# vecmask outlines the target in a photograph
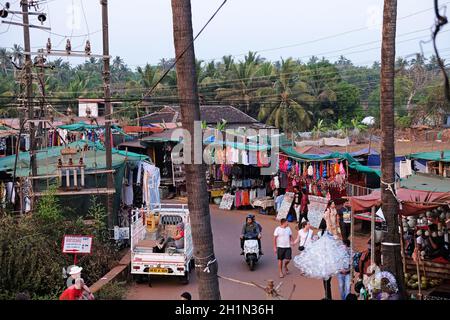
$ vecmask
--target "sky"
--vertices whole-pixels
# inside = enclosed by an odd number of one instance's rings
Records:
[[[221,10],[195,42],[195,52],[197,58],[208,62],[226,55],[233,55],[236,60],[241,60],[249,50],[256,51],[259,55],[272,61],[290,57],[306,61],[313,55],[334,61],[342,54],[358,65],[368,65],[380,60],[381,31],[383,0],[228,0]],[[108,0],[110,52],[111,56],[119,56],[133,69],[147,63],[156,64],[163,58],[172,58],[174,54],[171,4],[170,0]],[[85,41],[89,38],[93,54],[102,54],[101,7],[99,0],[43,0],[39,10],[49,14],[43,26],[51,27],[51,33],[31,28],[31,44],[33,53],[39,48],[45,48],[47,37],[51,38],[53,48],[64,50],[66,39],[71,38],[72,50],[83,50]],[[426,43],[421,46],[420,41],[429,41],[434,20],[432,0],[398,0],[397,45],[397,56],[410,58],[423,51],[427,57],[432,53],[432,43]],[[194,34],[198,32],[224,0],[191,0]],[[11,47],[16,43],[23,47],[22,27],[1,23],[0,28],[0,47]],[[444,27],[438,38],[438,46],[443,58],[450,58],[450,23]],[[84,58],[62,58],[73,64],[83,63]],[[4,21],[19,21],[22,16],[10,14]],[[20,0],[11,0],[11,10],[19,10]],[[33,15],[30,24],[41,24]],[[450,5],[450,1],[441,1],[441,5]],[[6,1],[0,0],[0,4],[4,5]]]

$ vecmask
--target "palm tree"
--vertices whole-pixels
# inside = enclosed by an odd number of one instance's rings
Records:
[[[157,82],[159,80],[160,76],[160,69],[157,67],[146,64],[144,68],[140,67],[141,66],[137,67],[137,71],[140,77],[140,82],[142,86],[146,89],[152,88]]]
[[[4,74],[7,75],[7,67],[11,65],[9,55],[7,50],[5,49],[7,48],[0,48],[0,66]]]
[[[304,70],[302,70],[303,75],[302,78],[304,82],[308,84],[309,90],[312,96],[314,96],[316,103],[312,111],[313,111],[314,119],[326,118],[334,114],[334,109],[337,99],[337,95],[335,89],[336,85],[340,80],[339,73],[336,67],[325,59],[319,60],[315,57],[312,57]]]
[[[273,87],[258,89],[258,97],[262,100],[258,117],[259,121],[266,121],[267,124],[276,126],[286,132],[289,130],[303,130],[310,127],[312,120],[312,114],[309,108],[314,99],[308,92],[306,84],[300,80],[297,73],[297,64],[290,58],[281,62],[280,70],[277,73],[277,78]]]
[[[15,44],[13,46],[12,55],[13,61],[17,64],[21,66],[24,60],[23,48],[19,45]]]
[[[195,164],[189,163],[185,165],[186,177],[186,188],[188,195],[188,203],[190,214],[195,262],[195,268],[198,281],[198,292],[201,300],[220,300],[219,284],[217,275],[218,265],[214,253],[214,246],[210,218],[208,198],[203,195],[207,194],[205,168],[204,164]],[[172,0],[174,40],[176,55],[181,57],[176,65],[179,97],[181,101],[180,105],[182,117],[183,128],[187,130],[193,138],[194,134],[194,121],[200,121],[200,112],[196,76],[192,26],[191,7],[189,0]],[[209,272],[204,272],[206,267]]]
[[[382,37],[381,64],[381,125],[382,131],[381,136],[382,140],[381,153],[381,180],[383,185],[381,189],[381,196],[382,210],[385,217],[388,230],[385,234],[385,238],[382,244],[383,268],[395,275],[399,288],[400,294],[404,296],[404,289],[403,266],[400,248],[400,241],[398,215],[398,204],[392,188],[395,183],[395,159],[394,136],[394,105],[395,49],[397,9],[397,0],[384,0],[383,27]],[[399,244],[397,245],[384,245],[387,244]],[[385,187],[390,185],[391,189]]]
[[[257,70],[257,66],[255,62],[249,60],[241,63],[231,65],[230,74],[230,82],[222,87],[216,90],[216,99],[221,100],[233,105],[244,109],[247,114],[251,113],[250,107],[255,97],[255,92],[257,88],[254,87],[254,78]]]

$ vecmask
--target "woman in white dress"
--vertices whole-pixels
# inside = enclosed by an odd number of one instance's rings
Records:
[[[328,216],[324,216],[319,227],[319,239],[309,243],[302,252],[293,259],[296,267],[300,270],[302,275],[306,277],[312,278],[323,279],[326,299],[331,299],[331,277],[348,267],[350,256],[344,245],[337,235],[338,223],[333,225],[333,210],[328,210]],[[331,207],[331,201],[327,210]],[[331,228],[327,227],[330,223]]]

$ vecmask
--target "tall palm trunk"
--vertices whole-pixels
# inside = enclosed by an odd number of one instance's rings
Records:
[[[398,204],[394,195],[391,191],[386,189],[388,183],[394,189],[395,177],[395,156],[394,133],[394,97],[395,55],[396,22],[397,8],[397,0],[384,0],[384,6],[381,59],[381,126],[382,129],[381,164],[382,181],[381,190],[382,209],[386,219],[387,227],[387,232],[382,246],[383,266],[395,276],[399,285],[400,294],[404,297],[404,282],[400,242],[399,227]]]
[[[215,259],[208,201],[206,185],[205,164],[185,164],[186,178],[186,187],[188,195],[188,204],[190,212],[193,241],[199,297],[203,300],[220,300],[219,284],[217,275],[218,265]],[[194,138],[194,121],[200,121],[200,113],[196,78],[195,57],[193,43],[193,37],[190,0],[172,0],[174,40],[176,55],[178,58],[187,47],[188,49],[176,65],[178,92],[181,110],[183,128],[189,131],[190,135]],[[210,272],[203,272],[206,266],[210,268]],[[194,153],[190,159],[195,159]],[[191,148],[193,153],[195,148]]]

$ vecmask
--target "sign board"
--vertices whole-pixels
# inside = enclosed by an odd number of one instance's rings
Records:
[[[114,239],[117,240],[123,240],[128,239],[130,238],[129,233],[129,227],[121,227],[115,226],[114,229]]]
[[[287,217],[288,214],[291,207],[292,203],[294,199],[294,193],[292,192],[286,192],[283,198],[282,204],[278,210],[276,219],[279,220],[280,220]]]
[[[309,195],[309,200],[310,202],[308,206],[308,219],[310,223],[314,228],[318,228],[322,219],[327,206],[329,200],[327,198]]]
[[[91,253],[92,245],[92,241],[93,237],[91,236],[73,235],[65,235],[63,241],[63,253],[84,254],[89,254]]]
[[[231,210],[232,207],[234,202],[235,196],[228,193],[227,193],[223,195],[219,208],[219,209],[230,210]]]

